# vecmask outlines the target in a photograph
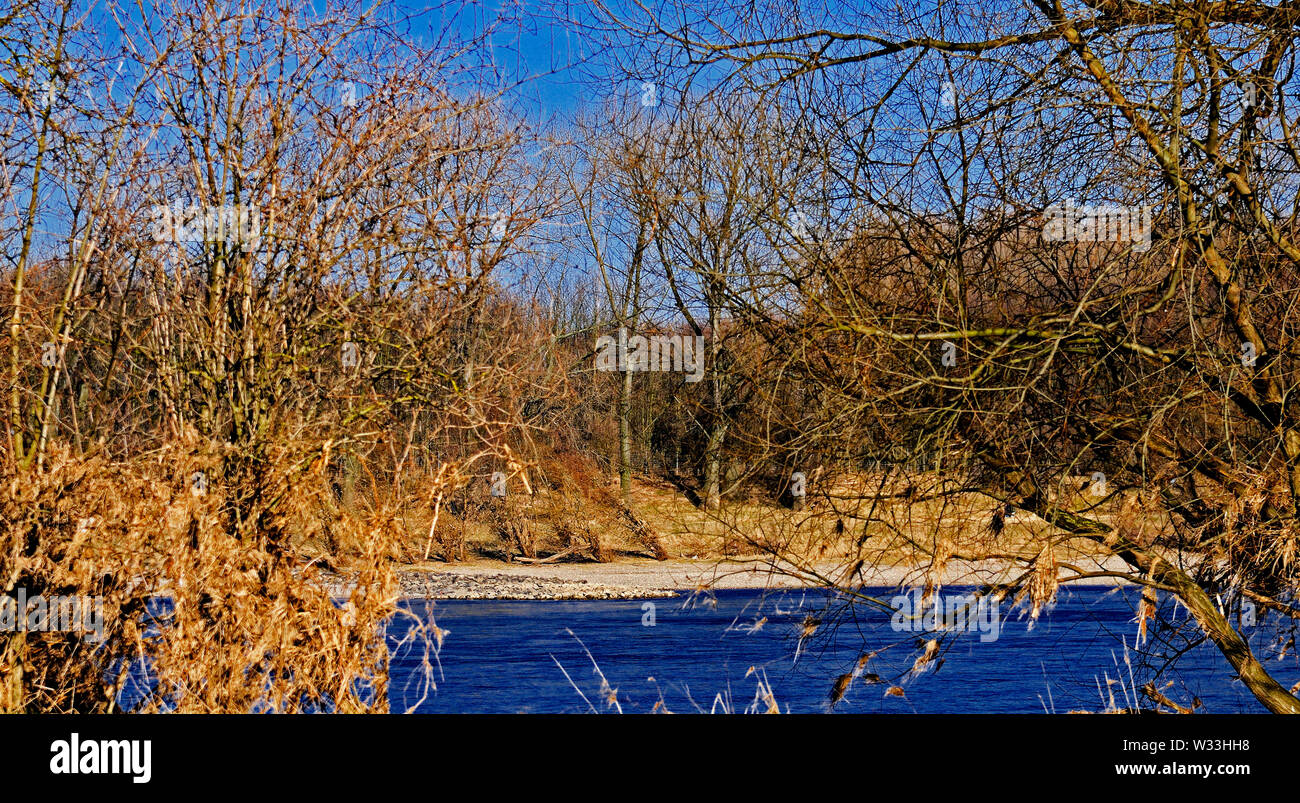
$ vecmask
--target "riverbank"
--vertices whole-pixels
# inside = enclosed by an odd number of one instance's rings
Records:
[[[453,564],[433,563],[403,570],[398,574],[403,598],[533,600],[562,599],[623,599],[669,597],[677,594],[726,589],[792,589],[817,587],[843,578],[843,567],[834,563],[816,564],[801,571],[789,566],[777,567],[759,560],[671,559],[663,561],[628,559],[607,563],[568,563],[541,565],[504,564],[498,561],[477,561]],[[996,561],[952,561],[936,579],[946,585],[980,585],[1009,579],[1007,565]],[[901,565],[866,567],[859,576],[859,583],[871,586],[902,586],[925,581],[926,567]],[[1117,581],[1110,578],[1089,578],[1073,584],[1114,585]],[[330,582],[340,596],[346,593],[347,584],[336,576]],[[1116,565],[1102,568],[1121,570],[1123,565],[1115,559]]]
[[[485,567],[479,572],[464,566],[444,571],[428,570],[404,571],[398,574],[403,597],[464,600],[483,599],[510,600],[538,600],[569,599],[586,600],[671,597],[677,595],[676,589],[651,585],[637,586],[610,583],[585,577],[565,577],[546,574],[511,572]]]

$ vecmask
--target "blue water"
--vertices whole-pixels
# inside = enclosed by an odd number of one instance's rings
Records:
[[[651,600],[553,601],[410,601],[390,627],[390,705],[396,713],[646,711],[745,711],[753,706],[762,681],[782,711],[868,713],[1034,713],[1102,710],[1112,703],[1120,709],[1135,704],[1132,689],[1152,679],[1164,695],[1183,705],[1199,698],[1204,712],[1263,712],[1212,644],[1191,645],[1186,611],[1168,600],[1159,606],[1159,616],[1177,627],[1155,628],[1143,646],[1135,649],[1137,592],[1132,589],[1077,587],[1061,590],[1057,603],[1031,629],[1021,612],[1002,605],[998,639],[981,642],[979,631],[967,633],[922,672],[910,673],[920,645],[934,634],[895,631],[887,613],[818,592],[718,591],[714,595]],[[1275,632],[1264,623],[1246,630],[1257,654],[1277,679],[1289,687],[1300,678],[1294,649],[1278,661]],[[833,710],[828,701],[836,676],[852,672],[862,654],[877,651],[862,673],[876,673],[883,682],[871,684],[857,678]],[[430,619],[447,633],[436,655],[410,637],[413,619]],[[810,615],[823,621],[810,638],[799,640],[802,624]],[[654,604],[654,626],[645,625],[647,601]],[[604,693],[592,659],[614,693]],[[904,689],[901,697],[884,693],[893,685]],[[893,591],[868,589],[888,601]],[[1165,659],[1183,652],[1172,669]]]

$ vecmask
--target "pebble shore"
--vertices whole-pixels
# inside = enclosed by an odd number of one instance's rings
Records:
[[[401,597],[409,599],[467,600],[580,600],[660,598],[678,596],[678,590],[637,585],[612,585],[583,579],[485,572],[464,573],[458,572],[402,571],[397,574]],[[348,597],[354,584],[342,576],[324,572],[325,581],[333,597]]]
[[[675,559],[666,561],[630,560],[602,564],[578,563],[531,566],[482,563],[432,564],[426,568],[401,570],[398,575],[401,597],[455,600],[556,600],[637,599],[670,597],[705,589],[786,589],[814,587],[817,583],[776,570],[760,562]],[[951,561],[942,579],[948,585],[979,585],[1005,579],[1008,568],[995,560],[977,563]],[[868,586],[893,587],[918,583],[925,574],[924,566],[875,566],[863,579]],[[348,596],[352,584],[338,575],[326,574],[326,581],[335,596]],[[815,567],[827,578],[841,574],[839,567],[829,563]],[[1118,581],[1107,578],[1086,579],[1083,584],[1112,585]],[[1122,571],[1122,564],[1104,567]]]
[[[498,573],[471,575],[435,572],[402,572],[398,580],[404,597],[461,600],[483,599],[514,600],[609,599],[657,598],[676,596],[677,592],[670,589],[639,588],[592,583],[584,579],[567,579]]]

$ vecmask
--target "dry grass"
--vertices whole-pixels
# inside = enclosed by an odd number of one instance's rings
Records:
[[[755,491],[724,499],[719,510],[701,510],[678,486],[657,477],[637,476],[627,505],[621,501],[615,477],[602,476],[589,459],[572,452],[546,455],[529,469],[529,494],[515,488],[505,501],[490,498],[486,481],[472,480],[446,497],[430,540],[434,508],[426,493],[387,516],[393,526],[386,553],[399,564],[423,563],[426,543],[434,560],[446,562],[495,560],[531,562],[580,561],[606,562],[641,557],[717,559],[780,556],[820,562],[833,561],[890,567],[960,560],[1033,559],[1048,546],[1057,561],[1088,561],[1105,557],[1105,547],[1093,539],[1065,534],[1025,510],[1000,517],[998,504],[986,496],[966,492],[937,497],[907,490],[935,486],[938,477],[922,474],[892,479],[868,472],[839,476],[797,512]],[[1129,493],[1103,502],[1084,490],[1057,498],[1065,507],[1148,535],[1169,532],[1167,517],[1152,513]],[[331,558],[340,552],[329,516],[346,519],[355,512],[336,504],[312,524],[303,526],[298,544],[306,554]],[[368,501],[392,496],[382,488],[357,494]]]
[[[1045,542],[1055,539],[1063,559],[1076,559],[1100,557],[1105,552],[1093,539],[1065,537],[1037,516],[1023,511],[994,525],[999,506],[990,498],[975,494],[956,494],[936,499],[906,498],[906,481],[884,482],[880,476],[864,472],[839,478],[822,496],[810,496],[806,508],[795,512],[774,499],[748,498],[724,501],[719,511],[703,511],[670,483],[639,477],[631,501],[639,516],[661,534],[665,545],[673,555],[706,558],[771,554],[794,555],[806,560],[844,560],[864,558],[872,565],[892,566],[930,561],[936,554],[977,560],[1007,556],[1031,557],[1041,550]],[[1089,513],[1107,523],[1121,514],[1121,502],[1110,501]],[[1074,510],[1094,506],[1098,500],[1081,494],[1063,502]],[[1151,528],[1168,529],[1154,514],[1150,519]],[[921,475],[910,480],[914,486],[935,479]],[[898,496],[876,500],[877,494]]]
[[[100,597],[104,603],[105,641],[94,645],[80,634],[35,632],[6,634],[0,654],[0,711],[105,712],[117,710],[117,693],[130,666],[145,663],[152,692],[136,710],[196,712],[340,710],[387,711],[387,654],[382,625],[394,613],[398,595],[387,547],[395,523],[391,517],[342,517],[333,523],[336,541],[348,548],[342,560],[358,582],[350,597],[338,606],[316,576],[319,565],[304,561],[290,545],[288,528],[308,518],[327,491],[322,459],[286,449],[255,463],[222,447],[189,439],[132,461],[112,462],[96,457],[73,459],[66,450],[54,450],[47,471],[7,477],[0,500],[3,591]],[[197,470],[211,477],[203,494],[194,493],[188,478]],[[158,597],[171,603],[158,609]]]
[[[481,478],[471,478],[461,486],[447,491],[437,508],[437,524],[431,528],[436,507],[427,488],[405,501],[390,518],[396,525],[387,554],[401,564],[422,563],[426,542],[431,543],[430,558],[448,563],[468,560],[577,561],[609,562],[622,557],[670,557],[656,528],[619,500],[615,487],[597,471],[589,459],[573,453],[548,454],[528,470],[529,482],[514,481],[505,500],[491,498],[488,483]],[[354,513],[351,506],[327,502],[321,506],[316,521],[303,526],[296,541],[305,554],[326,557],[337,554],[338,546],[332,538],[331,516],[345,518]],[[363,489],[356,495],[370,507],[394,496],[391,488]]]

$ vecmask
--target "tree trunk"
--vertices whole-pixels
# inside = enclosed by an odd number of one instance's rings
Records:
[[[1200,628],[1222,653],[1251,693],[1272,713],[1300,714],[1300,700],[1269,674],[1251,651],[1248,644],[1216,607],[1205,590],[1183,571],[1163,558],[1119,535],[1108,525],[1052,507],[1044,502],[1041,495],[1035,494],[1025,507],[1056,526],[1069,532],[1091,535],[1094,539],[1108,546],[1113,552],[1154,581],[1170,588],[1194,616]]]
[[[632,448],[630,423],[631,401],[633,386],[633,376],[631,370],[624,370],[618,408],[620,451],[620,486],[623,499],[628,501],[631,490],[632,466]]]
[[[1205,591],[1187,574],[1159,556],[1141,550],[1123,538],[1117,551],[1125,560],[1147,572],[1153,580],[1174,588],[1177,595],[1196,619],[1201,629],[1223,654],[1246,686],[1265,707],[1273,713],[1300,714],[1300,701],[1272,676],[1267,671],[1251,651],[1248,644],[1218,609]]]
[[[703,505],[706,510],[713,510],[720,507],[721,454],[726,432],[728,427],[725,420],[718,420],[711,429],[706,449]]]

